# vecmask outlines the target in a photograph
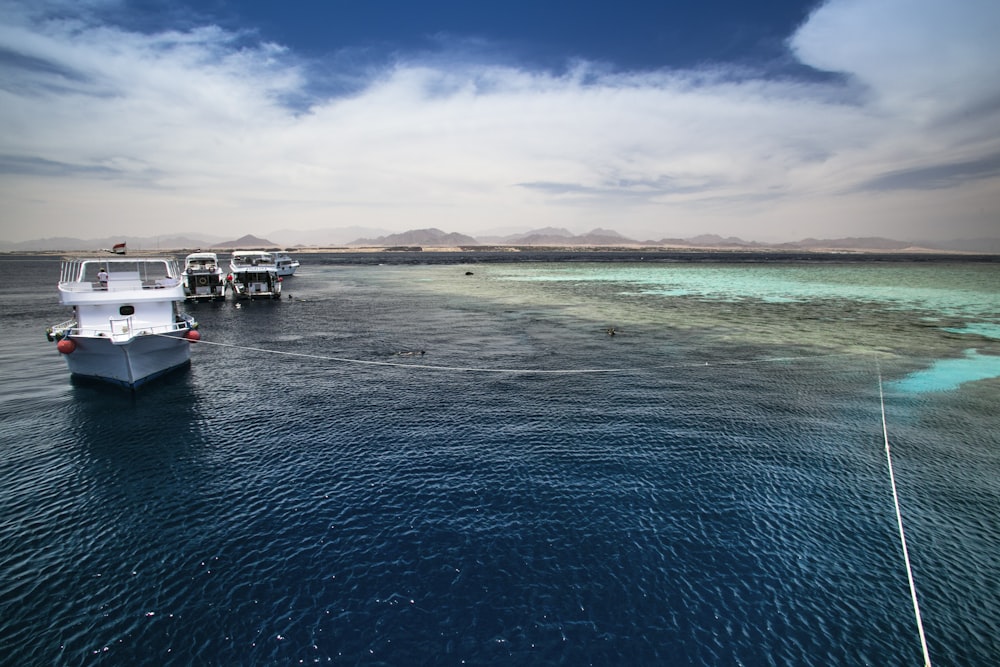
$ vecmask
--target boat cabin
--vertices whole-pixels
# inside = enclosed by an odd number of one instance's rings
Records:
[[[89,336],[113,336],[130,335],[139,331],[154,333],[172,329],[180,316],[176,303],[184,298],[175,260],[169,259],[116,259],[70,260],[63,263],[58,287],[61,303],[74,307],[76,324],[74,334]]]
[[[219,269],[218,262],[218,256],[214,253],[192,253],[185,258],[185,273],[202,272],[214,272]]]

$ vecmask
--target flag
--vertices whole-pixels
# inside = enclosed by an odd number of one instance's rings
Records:
[[[114,245],[112,249],[115,254],[126,254],[126,243],[122,242]]]

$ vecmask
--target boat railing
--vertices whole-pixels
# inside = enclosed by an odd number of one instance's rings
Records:
[[[119,260],[100,261],[89,259],[72,259],[62,261],[60,273],[59,288],[67,292],[111,291],[139,289],[153,289],[177,287],[182,283],[175,259],[162,259],[153,261],[131,260],[127,262]],[[107,281],[101,281],[98,274],[98,267],[106,271]]]
[[[113,342],[125,342],[133,337],[132,329],[133,325],[131,317],[116,319],[112,317],[109,321],[111,333],[111,338]]]
[[[70,319],[50,327],[53,334],[64,335],[75,331],[78,322],[74,319]]]
[[[176,322],[164,325],[135,324],[130,317],[122,319],[111,319],[108,326],[92,326],[82,327],[74,320],[69,320],[52,327],[53,333],[68,336],[75,336],[97,338],[109,338],[115,343],[126,342],[136,336],[168,334],[189,329],[191,325],[186,321]]]
[[[181,278],[171,276],[154,279],[132,279],[117,277],[113,273],[105,284],[98,281],[82,280],[73,279],[68,281],[60,281],[59,288],[67,292],[81,292],[104,291],[113,292],[139,289],[148,290],[178,287],[181,283]]]

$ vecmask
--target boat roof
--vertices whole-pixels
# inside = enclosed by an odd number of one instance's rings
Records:
[[[134,257],[117,257],[64,259],[60,269],[59,289],[61,302],[66,305],[91,304],[107,302],[122,298],[126,294],[131,298],[152,301],[175,300],[183,299],[183,293],[177,261],[172,257]],[[103,284],[106,280],[108,289],[93,289],[99,279]],[[102,276],[101,271],[107,272],[107,279]]]
[[[169,266],[176,264],[176,259],[172,257],[158,256],[147,256],[143,257],[133,256],[113,256],[111,257],[81,258],[67,258],[63,259],[63,264],[72,264],[80,266],[87,266],[97,264],[106,267],[110,270],[130,265],[135,266],[141,264],[161,264]]]
[[[185,260],[212,259],[217,260],[218,258],[217,253],[211,252],[196,252],[187,255]]]

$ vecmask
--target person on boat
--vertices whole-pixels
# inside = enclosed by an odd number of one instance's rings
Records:
[[[101,267],[97,274],[97,278],[99,283],[102,288],[106,288],[108,280],[108,273],[104,267]]]

